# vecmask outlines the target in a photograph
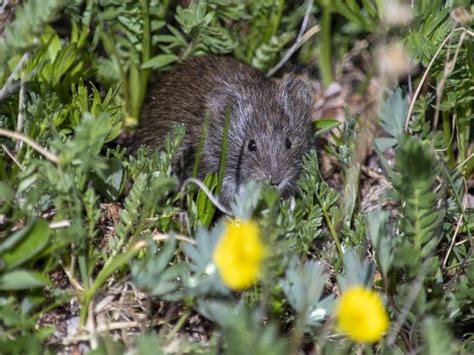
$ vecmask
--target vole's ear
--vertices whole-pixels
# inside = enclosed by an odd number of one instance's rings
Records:
[[[310,83],[301,78],[291,74],[286,74],[283,78],[278,80],[279,94],[286,114],[290,116],[301,116],[308,117],[312,105],[313,95],[314,94],[312,89]]]

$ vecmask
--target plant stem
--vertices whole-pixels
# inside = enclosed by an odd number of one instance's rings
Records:
[[[105,50],[109,56],[116,64],[121,78],[122,79],[121,88],[125,103],[125,109],[128,115],[131,113],[131,105],[130,101],[128,87],[129,89],[129,82],[127,73],[125,72],[121,62],[115,46],[110,39],[112,36],[107,30],[105,25],[101,23],[103,31],[98,32]]]
[[[143,25],[143,39],[142,44],[143,48],[142,53],[141,63],[143,63],[150,59],[152,55],[151,42],[151,33],[150,18],[149,11],[148,0],[141,0],[142,9]],[[140,109],[143,103],[147,89],[148,85],[148,81],[151,73],[150,69],[142,69],[139,66],[138,71],[138,75],[139,81],[138,85],[139,91],[133,104],[133,113],[136,118],[138,118],[140,113]]]
[[[320,206],[329,229],[330,234],[336,245],[336,247],[340,256],[344,255],[343,254],[341,244],[338,237],[337,238],[337,233],[333,224],[329,216],[325,207],[320,198],[319,194],[315,193],[316,197]]]
[[[449,112],[445,111],[442,111],[443,134],[444,141],[447,151],[448,161],[448,165],[451,169],[455,167],[455,158],[451,143],[452,130],[451,129],[449,117]]]
[[[225,170],[227,154],[228,136],[230,126],[231,106],[228,102],[226,109],[226,113],[224,125],[223,137],[221,151],[220,161],[218,175],[218,179],[216,189],[216,194],[219,194],[223,183]]]
[[[307,306],[306,309],[298,315],[298,317],[296,321],[295,327],[290,340],[290,349],[289,354],[294,355],[298,355],[301,342],[302,339],[304,334],[304,329],[305,321],[307,313]]]
[[[276,12],[275,10],[273,17],[272,15],[271,23],[263,39],[263,42],[268,43],[273,36],[275,36],[278,30],[280,23],[285,1],[281,0],[279,0],[277,4],[276,5]]]
[[[4,136],[18,140],[20,140],[24,142],[42,155],[49,160],[56,164],[60,164],[60,162],[59,157],[49,152],[33,140],[26,136],[20,133],[0,128],[0,136]]]
[[[173,339],[173,338],[177,333],[183,326],[190,315],[190,312],[188,311],[187,310],[184,314],[183,313],[174,327],[168,335],[166,339],[166,344],[170,343]]]
[[[328,7],[324,7],[322,11],[321,30],[321,43],[320,48],[319,67],[324,87],[327,87],[333,80],[333,76],[331,62],[332,53],[331,52],[331,9]]]

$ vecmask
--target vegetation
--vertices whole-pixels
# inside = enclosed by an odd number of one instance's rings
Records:
[[[373,0],[263,1],[212,0],[172,2],[168,0],[26,0],[15,6],[15,15],[8,20],[0,40],[0,346],[2,354],[89,351],[99,354],[133,351],[140,354],[190,352],[276,354],[356,352],[449,354],[474,352],[473,176],[474,170],[474,8],[469,1],[415,0],[413,6]],[[320,78],[325,89],[358,71],[357,85],[352,86],[349,93],[373,104],[371,109],[350,110],[350,100],[343,123],[331,116],[318,117],[315,126],[324,146],[306,157],[297,195],[285,201],[265,185],[249,184],[243,197],[235,201],[228,217],[221,215],[203,189],[178,186],[170,165],[184,132],[181,126],[168,136],[162,153],[143,147],[135,156],[129,156],[118,137],[136,124],[152,72],[166,68],[189,57],[208,53],[231,55],[269,74],[291,63]],[[232,230],[234,241],[222,242],[229,232],[229,218],[244,220],[258,254],[234,292],[228,266],[239,265],[235,240],[240,229]],[[353,313],[369,326],[373,319],[382,319],[379,331],[359,329],[355,337],[350,319],[351,292],[362,296],[365,312]],[[217,172],[203,181],[211,191],[218,185]],[[332,175],[322,171],[323,158],[332,162]],[[341,294],[347,296],[342,307],[338,307]],[[245,287],[258,274],[258,281]],[[377,189],[368,189],[370,179]],[[368,90],[375,81],[377,91]]]

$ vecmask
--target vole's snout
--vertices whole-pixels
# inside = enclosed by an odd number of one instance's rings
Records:
[[[284,177],[282,173],[280,172],[275,172],[270,175],[270,185],[277,187],[279,187],[282,182],[284,179]]]
[[[278,187],[280,185],[281,181],[281,180],[274,181],[276,180],[272,179],[270,181],[270,185],[273,186]]]

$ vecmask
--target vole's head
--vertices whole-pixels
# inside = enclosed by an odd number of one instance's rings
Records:
[[[312,93],[308,83],[292,75],[288,75],[278,80],[265,80],[257,87],[244,87],[234,99],[231,114],[231,122],[228,137],[226,168],[221,194],[221,200],[227,204],[234,196],[242,194],[245,184],[251,180],[266,181],[278,189],[284,197],[292,195],[296,190],[297,181],[300,174],[303,155],[309,150],[312,136],[312,129],[310,116],[312,100]]]

